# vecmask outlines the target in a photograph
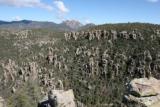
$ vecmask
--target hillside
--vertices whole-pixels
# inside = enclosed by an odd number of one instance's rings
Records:
[[[123,102],[123,95],[125,92],[126,83],[135,78],[148,77],[152,76],[158,79],[160,79],[160,39],[160,26],[151,24],[139,23],[126,23],[122,24],[109,24],[92,27],[78,32],[70,32],[56,31],[49,29],[39,29],[19,30],[7,30],[1,29],[0,32],[0,75],[0,86],[0,95],[6,100],[8,107],[37,107],[38,101],[42,99],[51,88],[60,89],[64,88],[64,90],[73,89],[76,99],[88,107],[104,107],[111,106],[116,107],[125,106]]]

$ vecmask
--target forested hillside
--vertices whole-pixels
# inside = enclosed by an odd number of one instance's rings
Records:
[[[87,29],[74,32],[69,32],[57,31],[49,29],[11,30],[0,30],[0,80],[1,80],[0,95],[7,101],[7,107],[36,107],[38,103],[47,93],[51,89],[65,89],[63,90],[73,89],[76,100],[88,107],[106,107],[111,106],[116,107],[125,106],[123,102],[123,96],[126,91],[126,84],[133,78],[151,77],[152,76],[158,79],[160,78],[160,26],[158,25],[138,23],[129,23],[125,24],[109,24],[92,27]]]

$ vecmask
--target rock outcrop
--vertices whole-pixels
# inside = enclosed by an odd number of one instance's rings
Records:
[[[160,107],[160,80],[154,79],[156,78],[151,77],[151,78],[147,79],[149,78],[144,78],[136,79],[132,80],[128,85],[128,92],[124,97],[125,104],[126,103],[130,105],[134,104],[139,105],[146,107]]]
[[[45,96],[43,100],[39,102],[41,103],[38,104],[38,107],[76,107],[76,104],[74,100],[75,100],[73,90],[71,89],[66,91],[62,90],[52,90],[48,92],[48,96]]]
[[[0,99],[0,107],[6,107],[5,101],[1,96]]]

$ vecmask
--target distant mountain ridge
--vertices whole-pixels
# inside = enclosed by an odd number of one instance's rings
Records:
[[[75,20],[68,20],[61,22],[63,23],[58,24],[53,22],[41,21],[24,20],[23,20],[19,21],[13,21],[9,22],[5,21],[0,21],[0,28],[3,29],[32,29],[36,28],[34,29],[39,28],[49,28],[57,30],[62,30],[69,31],[76,30],[80,29],[84,27],[86,28],[87,26],[87,28],[91,26],[92,25],[93,27],[93,24],[90,24],[84,25],[80,22]]]

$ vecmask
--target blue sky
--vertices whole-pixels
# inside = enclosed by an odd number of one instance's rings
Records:
[[[160,0],[0,0],[0,20],[4,20],[8,21],[15,20],[20,20],[25,19],[29,20],[46,21],[52,21],[58,23],[59,23],[64,20],[69,20],[73,19],[81,21],[83,23],[93,23],[97,24],[110,23],[114,23],[135,22],[144,22],[155,23],[160,24]]]

